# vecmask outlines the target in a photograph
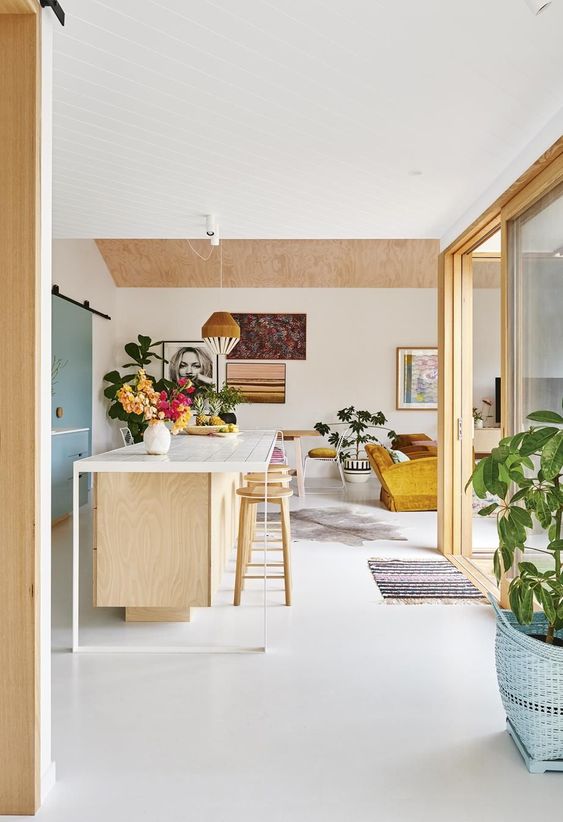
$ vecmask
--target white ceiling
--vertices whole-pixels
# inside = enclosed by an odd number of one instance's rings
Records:
[[[439,238],[563,105],[563,0],[557,0],[536,19],[520,0],[276,0],[64,0],[66,28],[56,27],[54,89],[54,231],[56,237],[202,237],[205,213],[216,213],[225,238]]]

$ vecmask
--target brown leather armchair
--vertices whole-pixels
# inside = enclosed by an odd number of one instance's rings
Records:
[[[411,434],[397,434],[391,446],[396,450],[402,451],[411,459],[415,459],[424,458],[430,456],[437,456],[437,450],[435,445],[413,445],[413,443],[419,443],[423,441],[433,442],[429,436],[423,433],[415,433]]]

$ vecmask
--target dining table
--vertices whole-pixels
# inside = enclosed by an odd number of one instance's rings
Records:
[[[294,429],[286,430],[281,429],[281,432],[283,436],[284,442],[294,442],[295,467],[297,486],[297,490],[298,496],[305,497],[305,491],[303,469],[303,457],[301,443],[301,439],[321,436],[318,431],[313,429],[309,430]]]

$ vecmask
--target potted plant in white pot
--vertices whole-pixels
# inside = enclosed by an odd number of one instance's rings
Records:
[[[500,610],[494,601],[497,616],[496,664],[499,687],[508,722],[508,728],[531,771],[563,770],[563,575],[562,560],[563,474],[563,416],[553,411],[538,411],[529,415],[528,419],[540,425],[501,441],[489,456],[479,461],[469,482],[482,500],[489,492],[499,499],[478,512],[483,516],[496,514],[499,546],[494,555],[494,569],[498,582],[526,549],[528,533],[540,529],[544,536],[544,551],[553,559],[547,568],[528,561],[517,561],[519,574],[511,581],[508,590],[510,610]],[[534,603],[542,609],[534,611]]]
[[[337,411],[338,423],[327,424],[322,422],[317,423],[313,426],[321,435],[328,436],[328,442],[338,449],[338,456],[342,463],[345,478],[349,482],[366,482],[371,474],[371,467],[364,449],[365,444],[381,442],[373,430],[385,430],[390,438],[394,438],[396,433],[385,427],[387,420],[382,411],[372,412],[365,410],[357,410],[353,405]]]

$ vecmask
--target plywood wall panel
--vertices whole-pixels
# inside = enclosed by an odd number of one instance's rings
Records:
[[[224,287],[257,288],[339,287],[344,288],[380,287],[387,288],[436,287],[439,240],[384,239],[373,240],[224,240],[221,248],[213,248],[204,240],[191,240],[192,245],[206,260],[200,258],[192,249],[187,240],[169,239],[98,239],[97,244],[117,287],[192,287],[196,288],[219,287],[221,280],[221,253],[223,266],[223,283]]]
[[[3,289],[0,301],[0,320],[4,354],[3,383],[9,388],[0,393],[0,788],[0,814],[33,814],[39,805],[39,717],[38,544],[36,525],[39,510],[38,489],[38,402],[14,402],[12,387],[21,385],[23,374],[28,395],[35,398],[39,395],[37,347],[38,343],[37,308],[39,301],[39,103],[39,21],[34,14],[0,15],[0,203],[0,273]]]
[[[473,288],[500,288],[500,276],[501,268],[500,257],[496,258],[480,259],[473,256]]]

